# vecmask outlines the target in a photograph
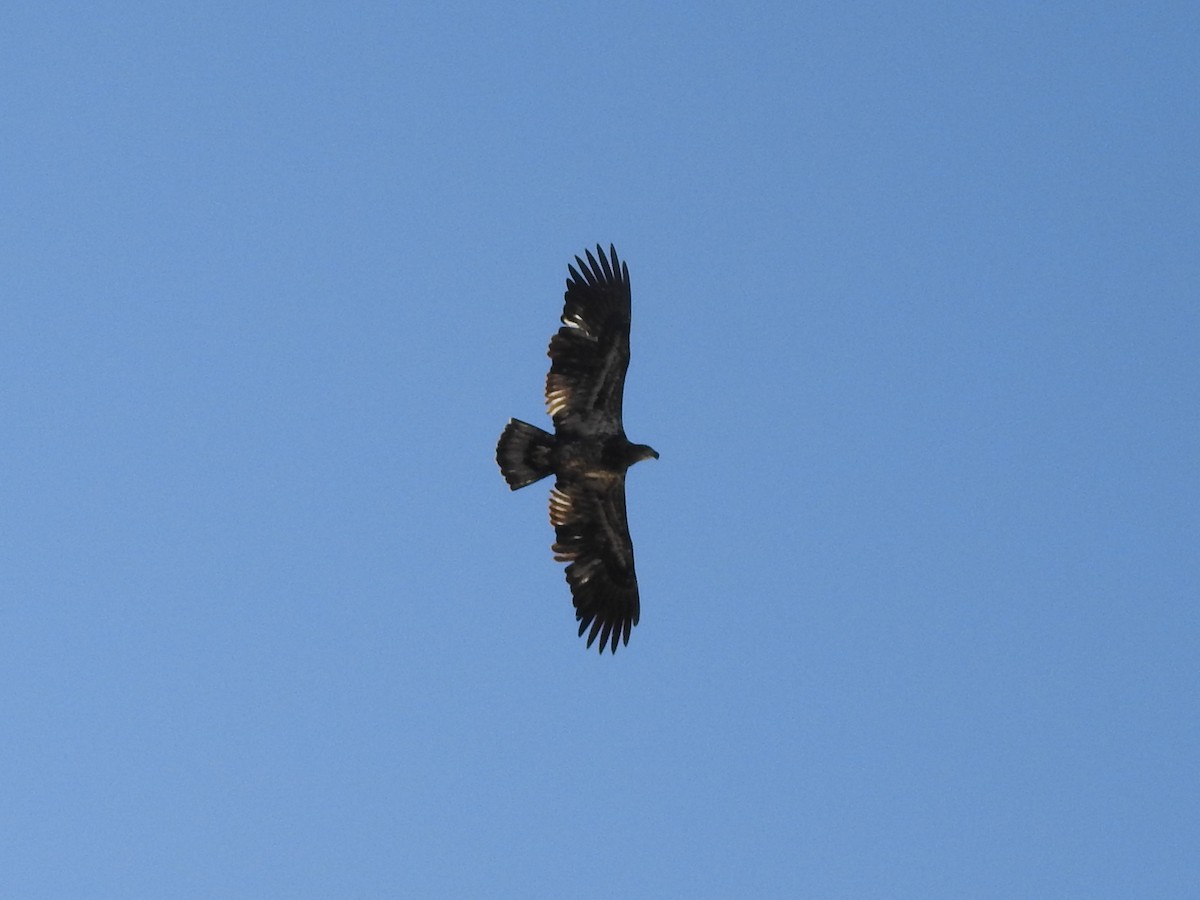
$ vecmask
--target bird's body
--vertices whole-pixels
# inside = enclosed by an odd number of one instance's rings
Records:
[[[555,427],[554,435],[515,418],[506,426],[497,446],[496,461],[513,491],[554,473],[549,516],[556,530],[555,559],[567,564],[566,576],[572,592],[580,635],[589,630],[587,646],[599,636],[601,652],[608,645],[614,653],[619,640],[625,643],[640,617],[640,604],[625,505],[625,478],[628,468],[639,460],[659,457],[652,448],[627,441],[622,422],[623,383],[629,360],[630,290],[628,271],[611,246],[609,256],[597,245],[598,260],[589,251],[570,268],[560,330],[552,337],[548,353],[552,361],[546,384],[546,403]]]

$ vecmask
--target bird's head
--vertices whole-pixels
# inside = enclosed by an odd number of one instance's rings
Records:
[[[631,447],[633,462],[649,459],[659,459],[659,453],[647,445],[636,444]]]

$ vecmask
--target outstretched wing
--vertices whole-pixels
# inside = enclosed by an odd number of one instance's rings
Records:
[[[597,421],[608,422],[614,432],[620,430],[624,378],[628,367],[631,306],[628,268],[619,259],[612,244],[608,255],[597,245],[598,259],[586,250],[586,263],[576,255],[577,266],[570,266],[561,327],[551,340],[548,353],[552,361],[546,384],[546,403],[557,430],[587,424],[595,434]]]
[[[594,484],[560,478],[551,493],[550,517],[558,538],[552,548],[558,561],[569,563],[565,572],[572,594],[581,637],[588,630],[587,647],[599,637],[599,651],[604,652],[607,643],[614,654],[619,640],[627,645],[632,627],[639,622],[640,608],[631,540],[627,520],[623,474],[597,488]]]

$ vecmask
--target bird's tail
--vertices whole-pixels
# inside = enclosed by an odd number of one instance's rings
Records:
[[[555,442],[554,436],[535,426],[519,420],[511,419],[502,433],[497,446],[496,459],[503,475],[512,490],[518,489],[545,477],[553,472],[552,452]]]

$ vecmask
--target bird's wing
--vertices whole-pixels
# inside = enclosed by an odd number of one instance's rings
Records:
[[[568,563],[565,574],[571,589],[581,637],[588,630],[588,648],[599,636],[599,651],[603,652],[607,642],[614,654],[619,640],[627,644],[632,627],[639,622],[640,608],[632,545],[626,514],[624,476],[619,476],[598,486],[593,482],[559,478],[551,493],[550,516],[557,538],[552,548],[558,561]]]
[[[586,251],[587,262],[576,256],[577,267],[570,265],[561,327],[551,340],[548,352],[552,362],[546,382],[546,403],[557,430],[591,422],[601,418],[620,427],[624,378],[628,367],[631,306],[628,268],[619,259],[612,245],[608,255],[597,245],[597,257]]]

